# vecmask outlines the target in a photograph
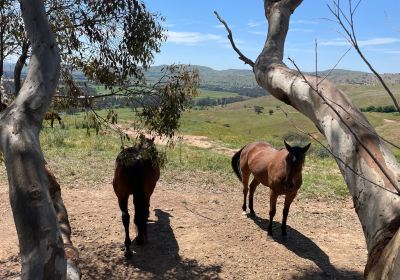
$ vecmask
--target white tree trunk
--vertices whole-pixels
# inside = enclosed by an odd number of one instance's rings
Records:
[[[49,181],[45,169],[45,163],[39,141],[39,133],[43,117],[48,108],[58,82],[59,75],[60,59],[58,48],[48,23],[43,1],[39,0],[21,0],[21,8],[27,33],[32,45],[32,56],[30,61],[28,75],[19,95],[10,107],[5,110],[0,120],[0,133],[1,149],[3,153],[8,176],[10,192],[10,199],[19,240],[22,269],[22,279],[65,279],[67,266],[60,232],[55,212],[49,192]]]
[[[290,69],[282,63],[285,39],[289,26],[290,16],[303,0],[264,0],[265,6],[265,13],[269,23],[268,37],[261,53],[257,59],[253,69],[258,84],[265,89],[275,97],[290,105],[309,118],[326,138],[333,153],[342,159],[344,163],[369,180],[381,186],[376,185],[363,179],[348,168],[341,161],[337,160],[339,167],[353,198],[355,209],[361,222],[367,245],[368,253],[368,262],[365,269],[365,274],[370,279],[397,279],[392,275],[400,275],[399,231],[400,221],[400,197],[393,183],[397,187],[400,174],[399,166],[395,158],[384,142],[380,139],[368,121],[346,96],[329,81],[323,81],[318,88],[324,99],[315,92],[298,72]],[[305,76],[311,85],[316,89],[316,77]],[[373,160],[366,149],[370,151],[377,160]],[[354,130],[356,137],[350,130]],[[335,113],[333,109],[338,112],[339,116]],[[362,141],[363,147],[357,138]]]

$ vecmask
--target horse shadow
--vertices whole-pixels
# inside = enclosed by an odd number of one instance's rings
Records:
[[[156,221],[149,221],[147,229],[148,233],[148,242],[143,246],[137,246],[134,241],[131,247],[135,253],[133,257],[127,261],[127,263],[143,271],[147,271],[156,274],[162,274],[167,271],[176,266],[181,260],[179,253],[179,245],[176,239],[170,223],[170,219],[172,215],[159,209],[155,209],[155,215],[157,219]]]
[[[132,245],[131,247],[136,253],[130,260],[126,260],[128,264],[144,272],[149,272],[163,279],[194,279],[200,276],[206,279],[220,279],[219,274],[221,271],[221,266],[217,265],[205,266],[199,265],[197,261],[193,259],[183,259],[179,254],[179,246],[172,228],[170,224],[170,219],[172,215],[159,209],[155,209],[156,222],[149,222],[148,227],[149,239],[147,244],[143,246]]]
[[[88,244],[82,252],[82,262],[80,266],[86,279],[94,279],[98,280],[113,279],[214,279],[220,279],[221,265],[216,264],[212,265],[200,265],[196,259],[182,258],[179,253],[179,246],[172,228],[170,224],[170,219],[172,215],[159,209],[155,210],[156,221],[149,221],[148,226],[148,242],[143,246],[137,246],[134,241],[130,248],[135,252],[130,259],[126,259],[123,252],[124,248],[122,242],[105,243],[100,241]]]
[[[301,258],[310,260],[316,264],[320,268],[321,272],[305,272],[304,277],[292,278],[296,279],[363,279],[362,274],[358,272],[341,270],[336,269],[331,263],[328,255],[316,244],[312,240],[287,224],[287,238],[282,238],[281,233],[281,223],[279,222],[273,221],[273,229],[274,235],[272,239],[280,244],[281,244]],[[258,217],[250,217],[254,222],[257,225],[266,232],[268,226],[269,220]],[[314,275],[310,278],[308,277]]]

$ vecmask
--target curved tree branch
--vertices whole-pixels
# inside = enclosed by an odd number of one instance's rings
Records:
[[[214,11],[214,13],[218,19],[225,27],[228,33],[228,36],[227,36],[233,48],[239,56],[239,59],[243,61],[244,63],[249,65],[252,67],[254,67],[254,62],[250,59],[248,58],[237,48],[235,43],[234,42],[232,33],[226,22],[222,19],[216,11]]]

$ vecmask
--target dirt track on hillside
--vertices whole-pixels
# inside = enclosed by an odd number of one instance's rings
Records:
[[[295,200],[288,218],[288,239],[285,243],[280,237],[280,225],[282,205],[280,200],[274,226],[275,240],[266,239],[266,231],[268,207],[268,191],[262,187],[257,190],[254,207],[259,217],[252,219],[241,214],[241,196],[240,184],[229,186],[222,184],[206,184],[200,178],[211,175],[206,173],[178,174],[172,184],[162,180],[158,185],[152,198],[151,209],[151,220],[149,224],[149,243],[141,248],[131,246],[136,253],[130,261],[125,260],[122,249],[123,237],[123,227],[120,221],[120,214],[111,184],[105,184],[98,187],[86,186],[63,188],[63,198],[68,209],[73,230],[73,241],[80,250],[83,279],[362,279],[362,273],[366,260],[366,250],[360,226],[350,200],[341,201]],[[7,187],[0,185],[0,279],[14,278],[19,272],[18,245],[8,198]],[[214,182],[219,182],[218,178],[214,178]],[[131,223],[132,233],[135,229]]]

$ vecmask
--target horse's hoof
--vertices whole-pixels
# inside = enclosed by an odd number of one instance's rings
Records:
[[[246,211],[244,211],[243,210],[242,215],[247,215]]]
[[[256,213],[253,211],[250,212],[250,217],[254,218],[255,216],[256,218]]]
[[[267,236],[267,240],[270,241],[274,241],[274,239],[272,235],[268,234]]]
[[[126,258],[129,259],[133,256],[133,252],[130,250],[126,250],[124,255],[125,255]]]

